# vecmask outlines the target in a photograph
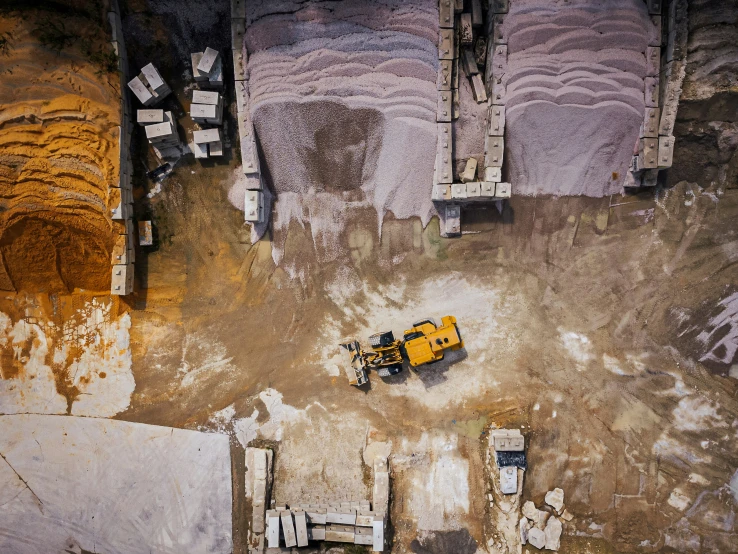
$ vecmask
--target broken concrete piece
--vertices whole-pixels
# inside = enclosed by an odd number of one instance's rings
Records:
[[[546,537],[544,531],[537,528],[533,528],[529,530],[528,537],[528,543],[538,549],[544,548],[546,541]]]
[[[547,521],[551,515],[549,512],[542,510],[538,510],[537,517],[533,522],[536,527],[544,531]]]
[[[464,170],[460,177],[462,182],[466,183],[474,181],[476,177],[477,164],[477,160],[474,158],[469,158],[466,163],[465,169]]]
[[[500,469],[500,480],[501,492],[504,494],[515,494],[517,491],[517,468],[513,466],[508,467],[504,467]]]
[[[555,517],[551,517],[548,521],[544,532],[545,536],[545,548],[551,550],[558,550],[560,546],[560,538],[562,533],[563,527],[562,523]]]
[[[523,506],[522,511],[523,515],[528,519],[534,522],[538,520],[538,510],[535,505],[532,501],[526,501]]]
[[[525,517],[520,518],[519,527],[521,543],[523,545],[527,544],[528,538],[528,534],[530,529],[530,525],[529,520]]]
[[[552,507],[556,510],[557,514],[560,514],[563,509],[564,503],[564,491],[559,488],[555,488],[555,489],[546,493],[545,498],[545,503]]]

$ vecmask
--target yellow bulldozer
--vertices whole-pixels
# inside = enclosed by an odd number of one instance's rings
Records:
[[[357,340],[355,340],[339,345],[348,351],[350,356],[350,364],[345,369],[350,384],[360,386],[368,382],[368,371],[374,368],[381,377],[394,375],[403,370],[403,362],[407,361],[411,367],[415,367],[443,360],[445,351],[451,351],[463,348],[463,341],[457,327],[455,316],[443,316],[439,327],[433,319],[424,319],[413,324],[411,329],[404,331],[402,340],[396,339],[392,331],[377,333],[369,337],[371,351],[365,351]]]

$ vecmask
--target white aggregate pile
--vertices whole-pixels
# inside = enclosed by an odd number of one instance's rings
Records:
[[[248,53],[250,109],[260,147],[275,191],[274,248],[275,261],[280,260],[280,235],[292,221],[310,225],[321,259],[327,260],[337,257],[332,245],[336,244],[345,219],[339,216],[344,204],[374,206],[380,226],[386,213],[391,212],[398,218],[420,217],[425,226],[434,212],[430,197],[435,157],[438,10],[435,0],[408,0],[275,2],[263,0],[247,3],[246,49]]]
[[[646,72],[645,53],[652,28],[645,4],[642,0],[569,0],[565,2],[545,0],[518,0],[512,2],[503,26],[509,41],[508,73],[502,78],[506,85],[507,126],[506,134],[510,176],[517,194],[581,195],[599,197],[619,192],[630,161],[644,112],[644,79]]]

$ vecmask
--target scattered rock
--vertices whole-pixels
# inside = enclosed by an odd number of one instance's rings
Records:
[[[534,525],[538,528],[542,530],[545,528],[547,520],[551,515],[550,513],[542,510],[538,510],[537,517],[534,521]]]
[[[567,522],[572,521],[573,517],[573,515],[566,509],[565,508],[562,514],[561,513],[561,518]]]
[[[545,502],[556,510],[557,514],[560,514],[564,506],[564,492],[561,488],[556,488],[552,491],[549,491],[545,496]]]
[[[545,548],[551,550],[558,550],[560,546],[560,539],[564,525],[555,517],[551,517],[548,521],[544,532],[545,538]]]
[[[534,522],[538,521],[538,510],[535,505],[532,501],[526,501],[523,506],[522,511],[523,515],[527,518]]]
[[[546,541],[546,537],[545,532],[537,528],[533,528],[529,530],[528,537],[528,542],[533,546],[538,549],[544,548]]]
[[[530,525],[529,520],[525,517],[521,517],[519,524],[521,544],[524,545],[527,543],[528,537],[528,533],[530,529]]]

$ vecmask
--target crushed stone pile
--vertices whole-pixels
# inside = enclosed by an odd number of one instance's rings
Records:
[[[337,258],[340,248],[338,237],[345,223],[344,208],[349,205],[375,208],[379,227],[387,211],[399,218],[419,217],[425,226],[434,212],[430,197],[435,157],[438,8],[435,0],[390,0],[330,2],[275,2],[263,0],[247,3],[246,50],[250,53],[248,61],[250,108],[260,147],[276,197],[274,213],[274,258],[280,263],[286,230],[291,222],[310,225],[320,260],[327,261]]]
[[[510,177],[518,195],[580,195],[600,197],[619,192],[637,139],[645,108],[644,97],[645,55],[650,33],[654,32],[643,0],[574,0],[565,3],[542,0],[519,0],[510,3],[510,12],[504,21],[503,30],[509,41],[508,73],[502,78],[506,85],[507,143]]]

